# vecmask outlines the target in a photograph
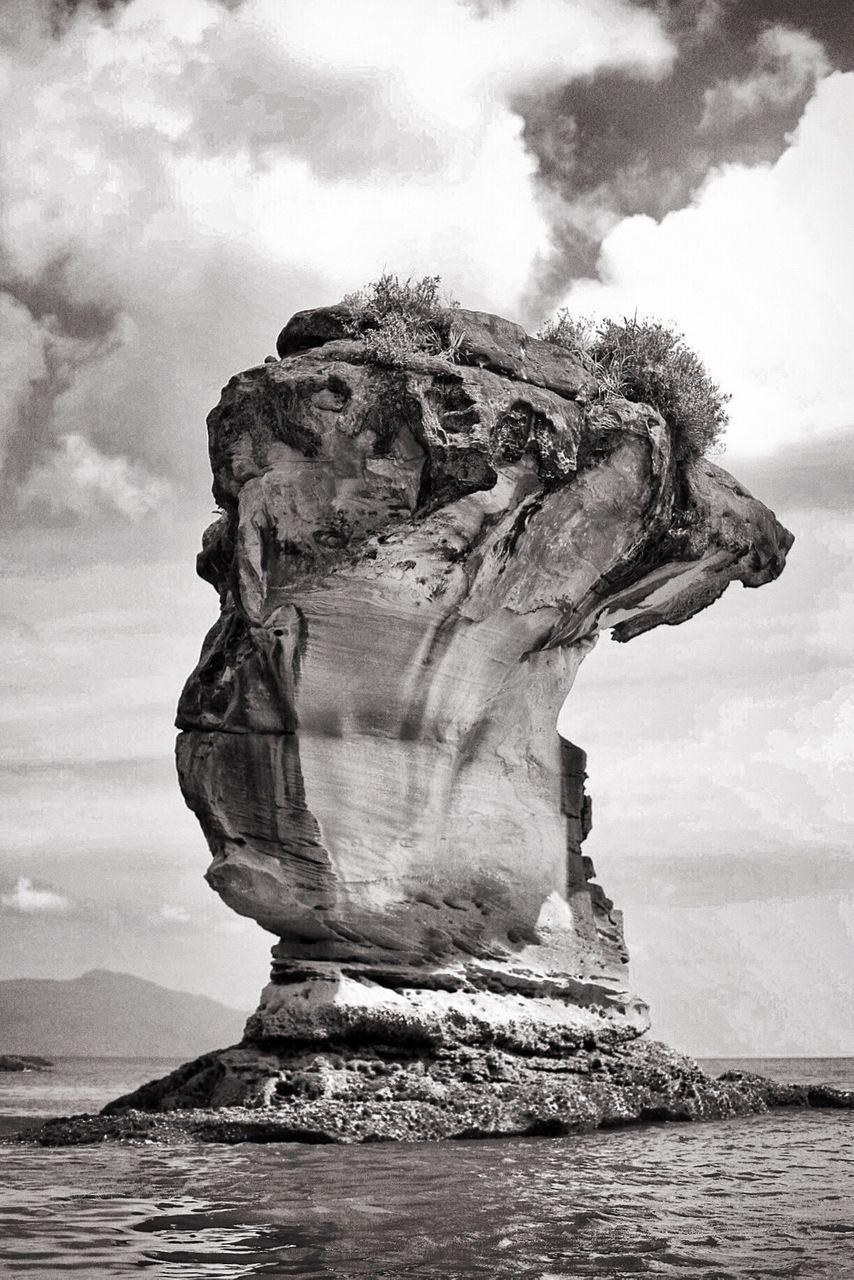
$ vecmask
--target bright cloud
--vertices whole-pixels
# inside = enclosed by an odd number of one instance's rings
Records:
[[[175,924],[182,925],[190,923],[191,919],[190,913],[185,907],[167,904],[163,904],[155,917],[155,922],[163,924]]]
[[[605,237],[596,280],[579,281],[565,300],[573,310],[622,315],[650,313],[678,323],[725,388],[733,393],[729,439],[733,452],[769,452],[785,444],[847,428],[854,422],[854,387],[849,370],[854,331],[851,319],[854,273],[849,231],[854,217],[854,170],[849,162],[854,146],[854,73],[835,73],[821,82],[784,154],[774,166],[729,166],[712,176],[689,208],[668,214],[659,223],[646,216],[626,218]]]
[[[31,879],[21,876],[17,881],[13,889],[0,895],[0,906],[12,912],[24,914],[37,913],[63,913],[69,911],[73,905],[72,900],[49,888],[36,885]]]
[[[808,34],[776,25],[762,32],[756,41],[756,65],[752,73],[744,78],[722,81],[704,92],[704,111],[700,126],[701,131],[725,129],[759,112],[779,110],[803,100],[818,80],[831,70],[823,45]]]
[[[79,515],[88,515],[101,506],[114,510],[131,520],[137,520],[157,507],[169,490],[169,484],[146,474],[143,468],[124,457],[107,457],[77,432],[62,437],[48,459],[34,468],[19,495],[19,505],[45,509],[54,514],[67,510]]]
[[[14,481],[11,506],[37,499],[78,517],[109,508],[126,517],[144,515],[166,499],[168,476],[203,481],[198,429],[223,380],[237,365],[261,361],[291,311],[337,297],[384,269],[440,274],[466,300],[513,313],[535,258],[548,247],[548,223],[536,195],[535,164],[521,140],[521,121],[511,108],[512,94],[617,66],[647,77],[666,73],[675,52],[657,16],[624,0],[526,0],[479,8],[457,0],[405,7],[396,0],[250,0],[228,8],[215,0],[131,0],[105,16],[80,4],[57,40],[49,34],[48,6],[18,1],[5,11],[6,47],[0,58],[0,144],[5,152],[0,240],[5,282],[0,309],[11,379],[4,406]],[[18,480],[32,471],[32,478],[18,498]]]

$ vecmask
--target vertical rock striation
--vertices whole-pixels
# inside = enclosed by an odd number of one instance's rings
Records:
[[[711,462],[676,463],[668,429],[653,408],[600,396],[588,373],[565,352],[492,315],[455,311],[461,364],[418,354],[395,368],[373,363],[339,307],[294,316],[279,338],[279,358],[233,377],[207,420],[215,497],[223,514],[205,533],[197,570],[219,593],[221,610],[180,699],[177,757],[182,791],[204,830],[213,858],[206,878],[229,906],[275,935],[272,979],[239,1047],[189,1067],[116,1106],[260,1105],[292,1108],[342,1097],[376,1109],[378,1092],[432,1107],[467,1080],[488,1111],[503,1086],[525,1088],[525,1062],[538,1061],[540,1073],[589,1072],[602,1055],[624,1054],[648,1026],[646,1005],[630,991],[620,915],[598,883],[582,845],[591,825],[583,751],[558,737],[555,718],[582,661],[604,628],[623,641],[655,626],[681,623],[716,600],[732,580],[758,587],[779,575],[792,539],[768,510]],[[439,1133],[418,1114],[406,1133]],[[364,1134],[392,1131],[368,1120]]]

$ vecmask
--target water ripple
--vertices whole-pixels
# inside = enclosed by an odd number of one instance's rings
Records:
[[[492,1280],[543,1280],[653,1276],[714,1280],[791,1278],[839,1280],[854,1276],[854,1163],[849,1155],[853,1114],[805,1111],[685,1128],[665,1125],[573,1139],[534,1139],[350,1148],[271,1146],[152,1148],[4,1149],[0,1197],[0,1273],[10,1277],[136,1277],[145,1272],[171,1280],[256,1277],[315,1277],[319,1280],[482,1277]]]

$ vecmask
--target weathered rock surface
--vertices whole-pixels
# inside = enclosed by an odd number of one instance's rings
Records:
[[[239,1045],[119,1101],[114,1108],[256,1107],[279,1110],[283,1124],[339,1137],[446,1136],[463,1132],[527,1132],[553,1122],[574,1127],[661,1114],[721,1114],[755,1105],[752,1092],[711,1083],[683,1060],[635,1041],[649,1025],[646,1005],[630,991],[620,918],[580,847],[590,825],[583,752],[557,737],[556,717],[580,664],[604,628],[623,641],[655,626],[681,623],[717,599],[732,580],[759,587],[781,572],[792,536],[726,472],[706,461],[677,464],[668,428],[652,408],[600,396],[588,373],[565,353],[497,317],[457,310],[461,364],[416,354],[401,368],[374,364],[342,307],[298,314],[279,335],[279,359],[232,377],[208,423],[214,494],[223,514],[204,536],[198,571],[220,593],[221,611],[179,702],[177,761],[184,796],[198,817],[213,855],[207,878],[228,905],[275,934],[273,977]]]
[[[580,1047],[558,1055],[522,1055],[514,1047],[482,1046],[454,1054],[407,1053],[380,1043],[359,1053],[340,1044],[323,1052],[291,1050],[285,1071],[275,1050],[246,1045],[206,1056],[109,1105],[101,1115],[53,1120],[12,1140],[53,1147],[110,1141],[149,1142],[287,1142],[342,1143],[531,1135],[560,1135],[645,1122],[727,1119],[783,1107],[853,1108],[854,1093],[827,1086],[780,1084],[759,1076],[731,1072],[713,1080],[689,1059],[645,1038],[607,1052]]]

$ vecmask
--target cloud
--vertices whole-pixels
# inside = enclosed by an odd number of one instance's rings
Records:
[[[228,7],[215,0],[132,0],[105,13],[79,5],[52,35],[48,0],[32,6],[19,1],[5,15],[7,43],[0,57],[0,141],[5,148],[0,229],[0,321],[8,338],[6,511],[37,510],[82,517],[146,517],[169,505],[175,485],[207,489],[201,434],[205,413],[233,368],[261,361],[290,311],[336,298],[388,268],[441,275],[472,303],[514,312],[537,252],[545,251],[549,230],[511,97],[616,66],[649,78],[665,73],[675,52],[658,16],[625,0],[524,0],[480,9],[456,0],[404,7],[395,0],[249,0]]]
[[[171,760],[175,698],[197,659],[200,641],[219,611],[216,594],[193,573],[197,530],[187,529],[172,559],[156,558],[139,524],[130,527],[130,540],[137,540],[146,559],[143,570],[132,558],[132,548],[112,561],[103,534],[93,540],[93,564],[82,563],[77,537],[57,537],[56,529],[48,530],[45,543],[37,542],[33,556],[19,565],[7,563],[0,574],[0,592],[10,625],[0,626],[0,661],[5,675],[0,688],[0,730],[5,764],[25,766],[31,783],[26,788],[19,777],[6,797],[4,836],[10,850],[12,829],[34,852],[52,842],[48,832],[62,830],[69,840],[72,827],[81,832],[81,845],[92,848],[114,844],[113,813],[130,817],[124,837],[140,847],[176,848],[196,828],[188,812],[186,831],[181,830],[182,805],[161,827],[146,809],[148,780],[136,763],[128,775],[120,771],[107,794],[88,778],[78,778],[68,790],[40,777],[39,768],[55,762],[160,757],[160,786],[174,792],[174,770]],[[0,768],[0,810],[5,806]],[[63,809],[70,825],[63,827]],[[60,542],[64,556],[53,548]]]
[[[721,381],[742,382],[734,443],[786,441],[793,467],[759,473],[785,505],[836,492],[827,527],[799,520],[792,562],[780,583],[759,593],[732,592],[685,634],[659,631],[624,648],[603,644],[586,664],[569,712],[591,754],[591,786],[598,812],[590,847],[606,888],[622,893],[609,872],[610,850],[628,850],[636,878],[653,852],[684,864],[682,895],[696,859],[751,844],[739,886],[747,894],[753,870],[766,888],[780,857],[804,858],[805,888],[842,839],[844,808],[834,796],[851,603],[843,588],[851,557],[838,522],[845,455],[840,433],[825,462],[808,450],[844,418],[851,176],[845,139],[851,104],[832,76],[823,82],[784,158],[776,162],[795,117],[772,105],[730,125],[748,140],[736,151],[710,133],[686,143],[702,115],[701,88],[753,76],[755,31],[720,54],[720,68],[697,80],[694,45],[675,65],[673,39],[647,5],[572,0],[416,5],[355,0],[337,4],[131,0],[106,17],[82,3],[53,38],[46,4],[9,0],[0,7],[3,173],[0,177],[0,315],[7,520],[29,519],[27,560],[7,561],[8,608],[22,624],[5,628],[11,688],[0,706],[7,753],[21,771],[1,777],[13,877],[32,866],[98,901],[27,914],[7,906],[27,970],[69,962],[133,968],[122,953],[192,986],[201,973],[214,995],[241,981],[249,1003],[263,977],[268,939],[250,922],[232,917],[202,882],[206,843],[177,791],[169,759],[173,700],[216,610],[215,595],[192,579],[192,545],[155,528],[162,512],[181,511],[200,523],[208,509],[203,417],[232,371],[263,359],[289,312],[335,299],[383,269],[440,273],[463,301],[516,316],[536,259],[549,253],[563,210],[543,188],[543,167],[532,150],[527,103],[539,100],[546,120],[569,87],[588,93],[588,113],[552,140],[572,168],[586,254],[611,232],[603,284],[594,280],[595,247],[580,298],[674,314],[714,358]],[[668,982],[685,956],[726,978],[725,1001],[737,1003],[745,969],[723,969],[686,926],[684,949],[662,966]],[[686,201],[715,162],[737,157],[676,221],[623,220],[626,212],[663,212]],[[64,893],[24,875],[1,896],[65,899]],[[689,8],[710,40],[723,20],[716,4]],[[37,528],[62,511],[81,524],[70,538]],[[802,398],[818,401],[814,440],[801,427]],[[662,907],[649,934],[665,939],[674,917]],[[137,518],[134,529],[90,532],[105,520]],[[156,764],[99,758],[150,753]],[[713,894],[713,867],[700,881]]]
[[[846,1053],[852,1048],[850,957],[854,872],[850,838],[854,784],[851,749],[854,606],[851,589],[854,518],[847,512],[808,500],[793,507],[784,463],[796,471],[802,458],[813,456],[815,482],[822,450],[817,444],[776,458],[757,458],[737,475],[776,506],[797,537],[781,579],[754,592],[731,586],[723,598],[684,627],[658,629],[622,647],[603,638],[583,665],[561,716],[562,731],[586,749],[595,824],[585,847],[606,890],[625,911],[632,986],[652,1003],[654,1032],[694,1053]],[[826,451],[828,484],[845,459],[836,446]]]
[[[404,7],[395,0],[362,0],[343,6],[336,0],[317,0],[310,8],[293,0],[247,0],[228,25],[216,21],[207,26],[193,57],[192,117],[183,136],[190,143],[220,153],[233,148],[263,157],[280,152],[303,157],[314,172],[338,178],[359,173],[422,175],[441,168],[479,138],[492,113],[502,113],[512,93],[547,87],[618,65],[642,76],[658,76],[672,61],[673,48],[655,16],[616,0],[525,0],[483,7],[479,13],[457,0],[438,0],[429,8]]]
[[[5,462],[9,438],[18,422],[20,412],[30,395],[32,385],[46,374],[45,357],[37,326],[27,308],[5,293],[0,293],[0,470]]]
[[[535,323],[565,291],[569,279],[593,273],[602,239],[622,218],[643,214],[656,218],[687,205],[713,170],[725,164],[766,165],[778,160],[817,81],[836,64],[849,68],[852,51],[839,22],[828,31],[823,16],[813,11],[796,15],[802,30],[767,22],[774,16],[774,0],[747,6],[677,0],[659,10],[678,52],[669,74],[654,83],[616,68],[548,90],[523,95],[515,102],[525,121],[525,140],[536,160],[552,229],[552,249],[539,263],[527,303]]]
[[[5,649],[9,647],[8,659],[13,659],[15,649],[25,651],[41,643],[38,632],[24,620],[12,614],[0,614],[0,650],[5,660],[7,656]]]
[[[191,920],[191,916],[189,911],[185,907],[167,904],[163,904],[154,917],[156,923],[171,925],[175,924],[180,925],[190,924]]]
[[[852,504],[851,477],[854,472],[854,431],[848,430],[830,435],[789,444],[784,451],[751,459],[739,458],[738,469],[739,479],[771,505],[790,510],[799,509],[813,510],[822,508],[840,513],[850,511]]]
[[[849,302],[854,294],[854,259],[850,247],[850,228],[854,215],[854,174],[849,161],[854,142],[854,73],[834,73],[820,82],[786,151],[774,165],[726,166],[714,173],[689,207],[666,215],[659,221],[643,215],[622,220],[604,239],[596,277],[576,282],[564,300],[573,310],[622,315],[650,313],[675,322],[700,352],[723,387],[732,392],[730,442],[733,452],[761,453],[846,429],[854,422],[854,387],[848,369],[854,336]]]
[[[803,890],[808,867],[818,868],[818,882],[829,881],[834,869],[821,870],[849,849],[852,812],[851,699],[854,603],[849,585],[854,526],[850,515],[821,509],[784,512],[797,537],[782,578],[757,592],[731,587],[720,601],[682,627],[661,629],[621,647],[603,639],[583,666],[561,716],[562,732],[586,749],[597,818],[588,848],[607,886],[609,860],[617,858],[641,881],[646,859],[683,859],[687,868],[701,860],[745,858],[768,865],[800,859]]]
[[[844,850],[818,858],[807,858],[772,852],[753,854],[741,849],[705,853],[703,857],[664,856],[654,853],[644,856],[641,875],[628,864],[632,855],[626,854],[622,859],[608,858],[608,890],[616,895],[620,908],[630,916],[637,906],[675,907],[717,907],[744,902],[763,903],[800,899],[821,894],[828,897],[844,898],[854,893],[854,862]]]
[[[726,0],[683,0],[683,3],[674,5],[671,17],[671,26],[677,28],[680,23],[694,36],[705,37],[720,28],[724,17]]]
[[[160,504],[169,487],[149,474],[145,466],[120,454],[108,457],[76,430],[62,434],[64,422],[79,422],[91,430],[91,421],[79,399],[87,369],[95,367],[101,377],[109,373],[108,357],[121,346],[127,323],[100,312],[98,306],[76,306],[64,297],[56,281],[62,270],[57,266],[50,290],[40,278],[16,284],[19,295],[0,290],[0,465],[7,511],[19,513],[34,505],[41,513],[87,515],[97,506],[133,519]]]
[[[13,889],[0,895],[0,906],[15,914],[65,913],[73,909],[74,903],[71,899],[47,886],[38,884],[27,877],[20,876]]]
[[[157,508],[171,489],[167,482],[147,474],[144,467],[121,456],[108,458],[78,433],[73,432],[61,438],[58,446],[47,459],[34,467],[17,497],[20,508],[30,507],[56,515],[66,511],[85,516],[102,507],[114,510],[134,522]]]
[[[833,885],[830,892],[815,892],[800,898],[781,897],[759,904],[751,901],[678,908],[658,905],[633,910],[628,918],[631,982],[652,1004],[653,1034],[692,1054],[715,1055],[843,1056],[854,1048],[854,1006],[850,965],[852,943],[851,896],[840,898]]]
[[[804,104],[819,79],[828,74],[831,68],[823,44],[807,33],[782,26],[773,26],[762,32],[756,40],[756,63],[751,72],[744,77],[721,80],[705,90],[703,115],[699,127],[701,131],[717,131],[727,129],[758,113],[788,109],[793,103]]]

